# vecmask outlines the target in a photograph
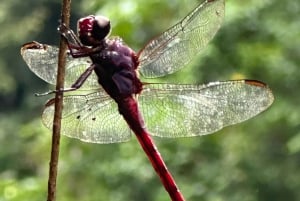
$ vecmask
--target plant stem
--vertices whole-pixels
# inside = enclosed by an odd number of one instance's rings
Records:
[[[55,109],[53,123],[53,127],[52,131],[53,133],[52,138],[51,155],[49,171],[48,188],[48,192],[47,201],[56,201],[56,187],[59,152],[60,137],[61,123],[62,110],[63,100],[63,93],[59,90],[64,88],[65,67],[66,55],[67,46],[66,42],[62,36],[60,40],[59,52],[58,63],[57,78],[56,87],[56,91],[58,91],[55,96]],[[71,0],[62,0],[61,22],[69,26]]]

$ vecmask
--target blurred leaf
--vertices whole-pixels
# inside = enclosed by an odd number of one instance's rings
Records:
[[[287,144],[289,150],[291,154],[294,154],[300,151],[300,133],[297,133],[294,137],[289,140]]]

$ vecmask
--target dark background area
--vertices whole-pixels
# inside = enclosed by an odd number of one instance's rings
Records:
[[[234,1],[227,0],[226,6],[225,22],[216,36],[203,53],[194,59],[193,65],[163,80],[179,83],[203,83],[211,81],[245,78],[261,80],[269,85],[275,95],[275,102],[267,111],[250,120],[240,124],[228,127],[215,134],[201,137],[173,139],[165,139],[155,138],[157,145],[169,168],[187,200],[192,201],[204,200],[209,201],[223,200],[242,201],[270,200],[275,201],[287,200],[292,201],[300,200],[300,95],[299,91],[300,83],[300,17],[300,4],[296,1],[264,0]],[[40,117],[44,103],[48,97],[36,98],[33,93],[48,91],[49,86],[33,74],[27,67],[20,54],[21,44],[35,40],[43,43],[57,45],[59,38],[56,30],[60,16],[60,0],[40,0],[15,1],[3,0],[0,6],[0,165],[0,201],[38,201],[46,199],[46,195],[51,138],[50,131],[43,127]],[[62,136],[59,166],[57,201],[79,200],[84,201],[106,200],[111,201],[164,201],[169,199],[154,171],[135,138],[127,143],[103,145],[89,144]],[[114,1],[88,0],[72,1],[72,12],[71,27],[75,29],[77,19],[88,14],[100,14],[110,17],[113,29],[112,34],[121,36],[127,44],[137,51],[151,38],[165,30],[192,10],[201,1],[191,0],[152,0],[146,1],[140,0]]]

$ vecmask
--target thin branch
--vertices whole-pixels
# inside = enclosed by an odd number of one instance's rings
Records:
[[[57,170],[59,154],[60,135],[61,125],[62,108],[63,100],[63,92],[58,92],[55,96],[55,108],[53,124],[53,133],[52,140],[51,155],[49,171],[48,188],[48,194],[47,201],[56,201],[56,190]],[[58,61],[58,64],[56,88],[57,91],[64,88],[65,67],[66,55],[67,45],[65,40],[61,37],[60,41]],[[69,25],[71,0],[62,0],[62,4],[61,23],[65,23],[68,28]]]

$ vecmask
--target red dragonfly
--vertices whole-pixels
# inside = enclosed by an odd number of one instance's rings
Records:
[[[161,180],[171,199],[175,201],[180,201],[184,199],[150,136],[169,137],[186,137],[203,135],[215,132],[226,126],[242,122],[253,117],[268,108],[272,103],[274,98],[270,89],[263,82],[252,80],[219,81],[201,85],[179,84],[145,83],[140,80],[138,72],[144,77],[149,78],[161,77],[176,72],[188,64],[193,57],[201,51],[214,36],[220,27],[224,17],[224,0],[206,0],[178,23],[151,41],[141,50],[137,54],[131,49],[118,37],[108,37],[110,30],[110,21],[105,17],[92,15],[82,18],[78,22],[78,37],[67,27],[60,25],[59,31],[66,39],[69,47],[66,68],[66,77],[65,86],[70,87],[62,91],[68,92],[64,97],[62,125],[62,133],[67,136],[91,143],[115,143],[127,141],[131,138],[131,130],[135,134]],[[35,74],[50,84],[56,83],[58,47],[32,42],[24,45],[21,49],[21,53],[26,63]],[[54,110],[54,102],[52,98],[47,102],[42,118],[44,124],[51,130]]]

